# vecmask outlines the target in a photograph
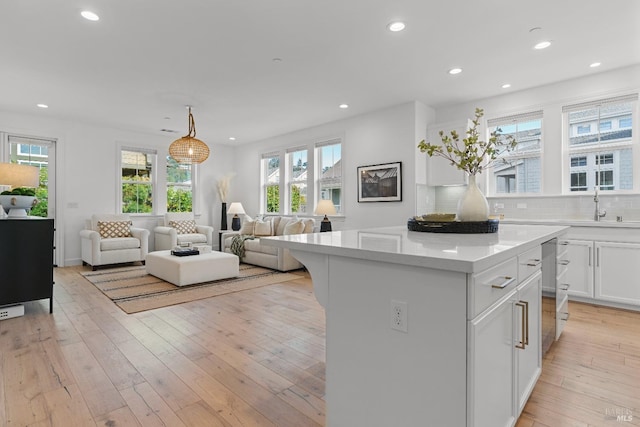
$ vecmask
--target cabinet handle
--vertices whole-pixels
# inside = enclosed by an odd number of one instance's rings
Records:
[[[515,347],[521,349],[525,349],[527,332],[526,331],[527,326],[526,315],[527,305],[525,302],[519,301],[514,305],[521,307],[522,309],[521,335],[521,337],[518,344],[515,345]]]
[[[558,261],[558,264],[561,265],[565,266],[569,264],[570,264],[570,260],[562,260]]]
[[[514,279],[516,278],[508,276],[505,276],[500,278],[505,280],[501,283],[497,284],[491,284],[491,286],[492,288],[503,289],[516,280]]]
[[[601,248],[596,248],[596,267],[599,267],[599,251],[600,253],[599,249]]]
[[[588,264],[590,267],[592,264],[592,247],[589,247]]]
[[[561,241],[560,240],[559,245],[565,246],[571,244],[567,241]]]
[[[560,320],[564,321],[568,321],[570,317],[570,313],[569,312],[565,312],[561,314],[566,315],[566,318],[563,318]]]
[[[528,266],[533,267],[537,266],[541,264],[541,260],[539,259],[531,259],[525,264]]]
[[[566,283],[561,284],[562,287],[561,288],[562,291],[566,291],[569,290],[570,286],[570,284]]]

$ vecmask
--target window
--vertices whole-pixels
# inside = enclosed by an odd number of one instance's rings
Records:
[[[156,162],[156,150],[150,150],[131,148],[121,148],[120,153],[121,185],[121,213],[153,213],[154,205],[153,201],[154,193],[153,169]]]
[[[291,151],[287,152],[288,173],[287,174],[289,202],[289,213],[307,213],[307,184],[308,170],[307,149],[296,149]]]
[[[592,190],[597,186],[602,190],[633,190],[633,152],[635,144],[632,131],[632,120],[635,113],[638,94],[628,96],[620,97],[563,107],[563,113],[567,131],[569,174],[569,191],[583,191]],[[588,133],[580,132],[587,127],[594,130]]]
[[[193,199],[192,170],[192,166],[187,164],[182,164],[178,162],[170,156],[166,157],[167,188],[167,212],[193,212]]]
[[[343,213],[342,170],[341,152],[342,144],[340,140],[333,140],[316,144],[317,170],[317,178],[318,200],[332,200],[338,214]]]
[[[38,203],[29,211],[29,215],[43,217],[54,217],[52,210],[55,205],[55,140],[12,135],[8,135],[8,162],[38,167],[40,171],[39,176],[39,186],[36,190],[36,196]]]
[[[577,128],[577,134],[587,134],[591,132],[591,125],[578,125]]]
[[[490,176],[490,186],[495,194],[510,193],[537,193],[541,191],[541,167],[542,131],[542,111],[528,113],[488,120],[488,133],[499,130],[499,134],[506,136],[510,135],[514,137],[517,143],[516,148],[510,152],[504,151],[500,156],[504,161],[495,165]]]
[[[280,193],[279,189],[280,177],[280,161],[279,154],[271,154],[263,155],[261,163],[262,177],[263,186],[262,190],[263,208],[266,213],[280,213]]]

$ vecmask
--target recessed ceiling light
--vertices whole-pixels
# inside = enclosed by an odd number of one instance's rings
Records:
[[[594,68],[598,67],[602,64],[599,62],[595,62],[589,65],[591,66],[589,67]]]
[[[272,62],[276,62],[277,63],[282,62],[282,58],[277,57],[273,57],[275,58],[272,58]]]
[[[229,140],[234,141],[237,139],[234,137],[229,137]]]
[[[350,108],[349,107],[349,105],[347,104],[343,104],[345,103],[341,104],[340,103],[339,108],[344,109]]]
[[[49,108],[48,105],[40,103],[36,105],[38,106],[37,107],[44,109]]]
[[[86,19],[92,21],[97,21],[100,19],[98,15],[93,12],[84,10],[86,11],[84,11],[81,12],[81,16]]]
[[[534,49],[539,50],[544,49],[550,46],[552,42],[548,41],[544,41],[537,43],[534,47]]]
[[[507,83],[503,84],[501,87],[504,89],[510,88],[511,86],[511,84]]]
[[[462,72],[462,69],[458,67],[456,67],[449,70],[448,73],[452,75],[458,74]]]
[[[398,22],[393,22],[387,25],[388,30],[392,32],[398,32],[404,30],[406,27],[405,23],[397,21]]]

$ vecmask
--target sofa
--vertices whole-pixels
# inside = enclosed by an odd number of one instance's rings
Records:
[[[304,218],[277,216],[272,216],[260,219],[252,219],[246,216],[239,231],[222,232],[221,241],[222,246],[221,250],[225,252],[239,254],[232,250],[235,235],[243,237],[236,237],[236,241],[242,240],[244,253],[241,257],[241,262],[281,271],[299,270],[305,266],[291,255],[288,249],[262,245],[260,241],[260,237],[319,232],[315,219],[311,218]]]
[[[81,245],[81,253],[83,265],[91,265],[93,270],[100,266],[122,263],[139,262],[144,263],[148,250],[149,230],[133,227],[129,214],[94,214],[86,223],[86,229],[80,231]]]
[[[212,241],[213,227],[205,225],[200,225],[195,223],[193,212],[181,212],[179,213],[167,213],[164,215],[163,224],[154,228],[155,246],[155,251],[166,250],[170,250],[177,246],[199,244],[205,244],[212,247]]]

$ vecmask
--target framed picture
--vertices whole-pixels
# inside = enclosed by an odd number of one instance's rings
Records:
[[[402,201],[402,185],[401,162],[390,163],[375,165],[361,166],[357,168],[358,182],[358,202],[377,202]]]

